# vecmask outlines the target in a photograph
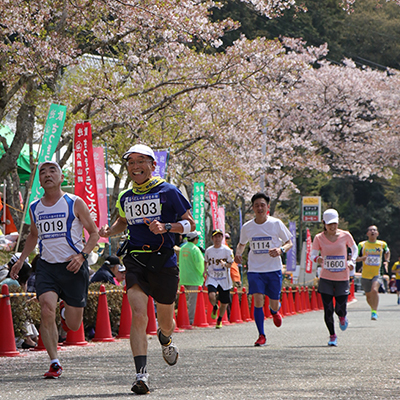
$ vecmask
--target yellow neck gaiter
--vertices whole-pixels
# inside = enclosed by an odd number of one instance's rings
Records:
[[[156,176],[151,178],[147,181],[144,183],[140,185],[133,182],[133,185],[132,190],[134,194],[139,195],[145,194],[147,193],[153,188],[164,182],[165,182],[165,180],[161,178]]]

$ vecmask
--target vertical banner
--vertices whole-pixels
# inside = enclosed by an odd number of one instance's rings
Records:
[[[286,263],[286,271],[288,272],[292,272],[296,271],[297,258],[297,254],[296,233],[296,222],[289,222],[289,231],[291,232],[292,236],[292,240],[293,244],[292,248],[288,250],[287,254]]]
[[[47,118],[41,145],[41,149],[38,158],[38,165],[45,161],[51,161],[58,143],[60,139],[66,116],[67,107],[62,105],[51,104]],[[39,182],[39,174],[37,169],[36,171],[32,186],[29,204],[38,199],[45,193]],[[30,216],[28,211],[25,217],[25,223],[30,225]]]
[[[211,212],[212,218],[213,230],[217,229],[218,217],[218,193],[215,191],[209,191],[210,202]]]
[[[98,201],[99,221],[99,227],[101,227],[108,223],[108,212],[107,191],[105,179],[105,174],[104,151],[102,147],[94,147],[93,150],[93,156],[94,160],[96,181]],[[109,242],[109,238],[99,237],[101,238],[97,241],[107,243]]]
[[[154,152],[156,159],[156,166],[155,170],[152,175],[162,177],[160,178],[165,179],[168,157],[168,152],[166,151],[156,151]]]
[[[311,239],[311,235],[309,230],[307,227],[306,242],[306,259],[305,272],[307,273],[311,273],[312,271],[311,249],[312,243]]]
[[[198,245],[200,247],[205,248],[205,209],[204,205],[205,205],[204,199],[205,193],[205,183],[194,183],[193,196],[193,216],[196,223],[196,229],[200,234]]]
[[[99,228],[99,210],[94,160],[93,153],[91,125],[89,121],[84,123],[76,124],[75,128],[74,145],[75,177],[75,194],[83,199],[87,205],[91,216],[97,227]]]

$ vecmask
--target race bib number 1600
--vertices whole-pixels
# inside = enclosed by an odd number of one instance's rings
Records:
[[[124,209],[126,217],[128,224],[138,224],[149,223],[154,220],[161,220],[161,208],[160,197],[158,193],[154,194],[140,195],[127,198],[124,205]]]

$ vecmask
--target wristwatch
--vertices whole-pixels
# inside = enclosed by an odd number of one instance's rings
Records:
[[[284,248],[285,247],[280,247],[280,249],[282,253],[286,253],[286,252]]]
[[[168,233],[172,228],[172,227],[171,223],[167,222],[166,224],[165,222],[165,228]]]
[[[89,254],[82,251],[80,254],[84,257],[85,260],[87,260],[89,256]]]

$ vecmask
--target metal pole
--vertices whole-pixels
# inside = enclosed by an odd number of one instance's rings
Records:
[[[108,224],[110,227],[110,220],[111,218],[109,200],[109,188],[108,173],[109,175],[108,166],[108,153],[107,142],[105,142],[105,159],[106,177],[107,197],[107,214]],[[111,255],[111,243],[110,238],[108,238],[109,250],[109,255]]]

